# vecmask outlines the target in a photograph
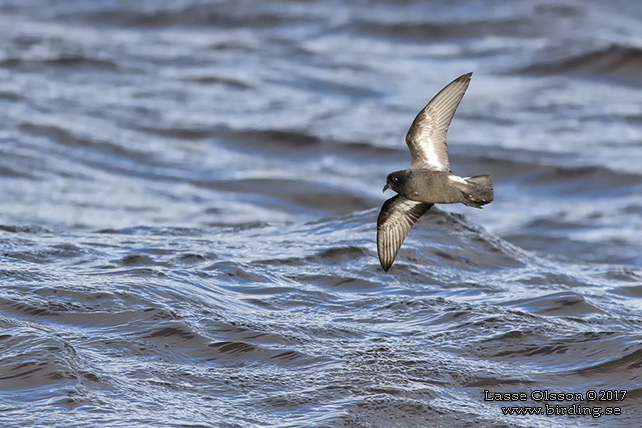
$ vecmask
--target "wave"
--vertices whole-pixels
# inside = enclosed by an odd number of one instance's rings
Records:
[[[56,66],[66,68],[93,68],[110,71],[118,71],[119,67],[118,64],[110,60],[77,54],[59,54],[51,57],[41,58],[36,58],[6,57],[0,61],[0,67],[11,68],[27,68],[33,64],[40,63],[50,66]]]
[[[602,197],[619,196],[618,191],[629,190],[642,185],[642,175],[631,172],[622,172],[600,165],[584,165],[578,164],[576,155],[570,154],[498,147],[486,147],[460,144],[451,146],[451,165],[465,165],[466,169],[470,171],[489,172],[496,183],[507,182],[511,181],[536,187],[545,187],[558,194],[584,194],[593,193]]]
[[[499,36],[504,35],[514,35],[524,31],[530,24],[527,18],[515,17],[506,19],[471,21],[464,21],[432,22],[426,21],[418,22],[377,20],[371,19],[367,20],[359,19],[355,20],[355,25],[360,31],[376,37],[412,39],[419,41],[428,40],[439,40],[453,38],[487,37],[491,34]]]
[[[244,4],[240,2],[234,2],[222,7],[219,1],[211,4],[187,4],[178,6],[164,7],[162,3],[155,7],[146,8],[128,7],[107,8],[102,10],[94,10],[84,15],[86,19],[96,23],[123,26],[159,28],[157,27],[184,26],[192,27],[201,26],[215,26],[224,28],[239,27],[246,25],[259,26],[274,26],[284,24],[291,24],[305,18],[293,13],[289,13],[287,8],[280,9],[261,6],[261,3]]]
[[[383,274],[376,259],[375,226],[377,208],[309,222],[249,226],[244,228],[175,228],[146,226],[81,234],[39,232],[25,227],[29,240],[7,225],[0,249],[13,254],[4,272],[12,285],[0,290],[0,323],[6,330],[0,339],[4,347],[22,358],[7,360],[0,373],[15,389],[26,383],[35,389],[55,385],[87,392],[78,398],[94,404],[92,392],[117,388],[120,394],[130,394],[130,384],[145,385],[144,397],[149,399],[160,391],[185,401],[185,385],[204,384],[237,398],[236,383],[256,395],[255,401],[276,410],[322,392],[335,401],[339,390],[351,403],[342,414],[348,419],[379,420],[380,413],[360,402],[375,403],[425,425],[427,410],[449,408],[450,404],[431,401],[433,387],[459,392],[501,384],[523,389],[544,388],[562,371],[578,389],[587,375],[598,382],[602,374],[623,373],[623,389],[640,361],[639,351],[624,348],[633,340],[608,322],[631,317],[620,302],[598,299],[589,294],[608,272],[574,271],[574,265],[540,259],[498,238],[463,216],[432,209],[416,224],[390,274]],[[44,255],[28,281],[20,271],[32,254]],[[628,274],[624,278],[608,280],[610,284],[633,284],[639,276]],[[298,388],[278,384],[294,369]],[[528,376],[519,371],[520,363],[536,368]],[[413,402],[420,407],[404,409]]]
[[[627,80],[638,81],[642,80],[642,73],[639,72],[642,68],[642,48],[614,45],[610,46],[552,61],[545,61],[537,63],[522,69],[520,72],[541,73],[568,73],[588,75],[605,76]]]

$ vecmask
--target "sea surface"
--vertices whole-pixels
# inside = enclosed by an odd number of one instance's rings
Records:
[[[356,427],[642,427],[642,2],[618,0],[511,1],[329,0],[0,0],[0,427]],[[381,192],[387,174],[410,164],[404,136],[416,113],[446,84],[468,71],[475,74],[448,133],[452,170],[459,175],[492,174],[497,199],[480,211],[462,205],[434,207],[414,226],[389,274],[380,269],[376,251],[376,219],[382,203],[394,194]]]

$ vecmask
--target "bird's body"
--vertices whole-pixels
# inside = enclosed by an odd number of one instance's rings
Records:
[[[494,195],[491,177],[487,175],[468,177],[461,177],[451,173],[446,142],[446,135],[453,116],[468,86],[472,72],[456,79],[439,92],[416,117],[406,137],[406,142],[411,152],[411,165],[409,169],[394,172],[388,175],[384,191],[390,188],[399,194],[385,202],[379,215],[377,225],[377,239],[379,258],[384,271],[388,271],[394,261],[403,241],[416,221],[436,203],[459,203],[478,208],[493,201]]]
[[[391,174],[391,182],[386,185],[407,199],[422,202],[448,204],[455,203],[463,203],[470,206],[479,207],[493,200],[491,176],[460,177],[452,173],[419,168],[400,171]],[[395,184],[394,178],[398,178]]]

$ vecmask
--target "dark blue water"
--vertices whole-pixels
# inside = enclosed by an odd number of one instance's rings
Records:
[[[0,0],[0,426],[13,427],[630,427],[642,425],[642,189],[642,3],[622,1],[495,1],[436,4],[420,1],[234,1]],[[387,173],[408,167],[409,155],[403,138],[416,113],[447,83],[470,70],[475,75],[448,134],[452,170],[459,175],[492,174],[497,199],[481,211],[461,206],[434,207],[414,227],[388,275],[377,262],[375,225]],[[509,415],[509,405],[553,410],[554,415]],[[525,393],[527,400],[491,402],[485,395],[504,392]],[[570,400],[538,399],[543,392],[576,394]]]

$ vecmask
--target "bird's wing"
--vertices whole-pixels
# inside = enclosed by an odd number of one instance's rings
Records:
[[[383,205],[377,221],[377,245],[379,258],[382,268],[387,272],[392,265],[397,255],[402,244],[415,222],[428,210],[433,206],[433,204],[409,200],[400,195],[396,196],[386,201]]]
[[[469,85],[472,73],[468,73],[459,77],[442,89],[426,106],[416,117],[407,134],[406,141],[411,153],[411,168],[423,168],[438,171],[450,172],[450,168],[446,141],[448,129],[456,110],[462,99]]]

